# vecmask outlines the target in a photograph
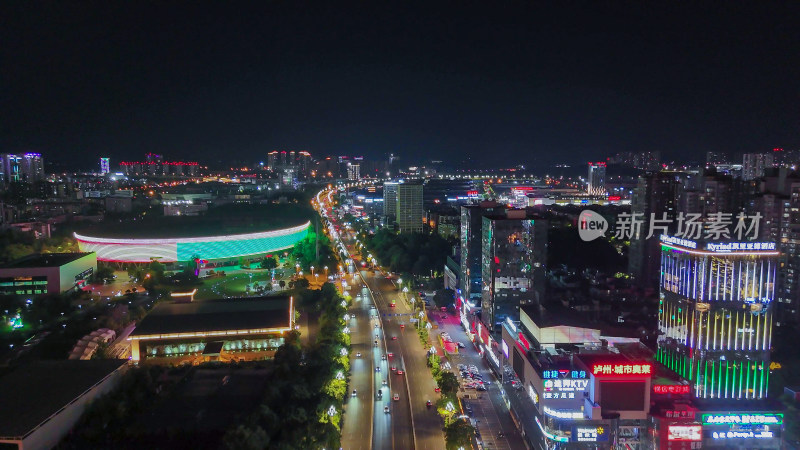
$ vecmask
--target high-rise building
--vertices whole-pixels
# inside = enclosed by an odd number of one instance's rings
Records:
[[[109,174],[110,170],[110,159],[106,157],[102,158],[100,158],[100,171],[101,175]]]
[[[514,321],[519,321],[519,309],[521,305],[540,304],[544,294],[547,247],[548,222],[544,219],[530,215],[524,210],[506,210],[504,214],[496,214],[484,215],[482,219],[481,239],[482,283],[481,322],[494,334],[499,334],[501,322],[509,318]]]
[[[721,152],[707,151],[706,154],[706,167],[715,167],[730,164],[730,160],[727,154]]]
[[[406,182],[397,185],[396,204],[396,213],[395,220],[398,225],[398,229],[401,233],[406,232],[422,232],[423,228],[423,185],[420,183],[412,183]]]
[[[268,159],[267,166],[269,170],[274,170],[276,169],[278,164],[279,152],[277,151],[273,151],[268,153]]]
[[[348,177],[349,180],[360,180],[360,164],[353,163],[349,163],[347,167]]]
[[[638,214],[645,224],[656,223],[653,219],[657,220],[666,225],[672,224],[677,216],[678,197],[680,190],[680,184],[675,174],[663,172],[656,172],[640,176],[632,197],[631,214]],[[661,260],[659,235],[664,230],[654,229],[653,236],[649,237],[649,229],[642,229],[638,236],[633,236],[630,241],[629,262],[629,272],[640,287],[653,288],[658,287]]]
[[[695,399],[757,400],[766,398],[768,390],[771,342],[773,321],[772,312],[779,253],[774,242],[726,242],[696,241],[662,235],[660,304],[659,309],[659,334],[657,359],[668,368],[691,383]]]
[[[281,151],[280,154],[280,164],[281,166],[285,166],[289,164],[288,159],[288,153],[285,151]]]
[[[486,201],[473,205],[465,205],[461,207],[460,232],[460,253],[461,277],[459,281],[462,298],[480,305],[482,276],[482,234],[483,216],[487,214],[497,214],[503,211],[504,207],[493,201]]]
[[[306,151],[298,151],[297,162],[298,168],[301,174],[307,177],[310,173],[312,162],[311,154]]]
[[[383,191],[384,201],[384,213],[387,225],[391,225],[396,221],[397,205],[397,200],[398,182],[385,182],[383,186],[384,192]]]
[[[606,193],[605,183],[606,177],[606,162],[598,162],[592,163],[591,161],[588,165],[588,176],[587,193],[591,195],[605,195]]]
[[[765,169],[772,168],[774,164],[774,159],[772,154],[768,153],[749,153],[743,155],[743,161],[742,178],[745,180],[753,180],[762,177],[764,174]]]
[[[43,161],[41,154],[37,153],[26,153],[21,155],[9,154],[4,154],[0,155],[0,163],[2,166],[3,183],[32,183],[43,180],[45,177]]]

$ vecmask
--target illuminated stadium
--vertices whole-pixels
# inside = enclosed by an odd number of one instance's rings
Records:
[[[307,236],[311,223],[307,222],[298,226],[273,230],[239,234],[192,237],[172,237],[152,239],[142,238],[116,238],[98,237],[75,234],[81,252],[96,252],[98,261],[137,263],[148,263],[154,260],[165,262],[179,262],[188,261],[196,257],[206,260],[222,260],[259,255],[292,247]]]

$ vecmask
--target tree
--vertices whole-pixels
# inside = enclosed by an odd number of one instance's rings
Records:
[[[114,271],[110,266],[104,265],[98,265],[97,271],[95,273],[95,279],[100,280],[104,280],[102,281],[113,279],[114,275]]]
[[[310,282],[305,278],[301,278],[296,280],[293,282],[293,288],[298,289],[308,289],[310,285]]]
[[[452,305],[454,301],[455,296],[455,292],[451,289],[439,289],[435,294],[433,300],[437,307],[446,307]]]
[[[445,427],[445,433],[446,447],[448,450],[452,450],[460,448],[470,448],[474,434],[474,429],[466,420],[460,419],[453,422],[449,425]]]
[[[266,257],[262,260],[261,264],[261,268],[264,269],[273,269],[277,268],[278,264],[278,261],[273,257]]]
[[[459,383],[456,375],[449,371],[445,371],[440,373],[439,379],[437,380],[442,393],[445,396],[454,396],[457,394],[459,387]]]
[[[223,439],[223,444],[225,448],[233,450],[246,449],[259,450],[267,448],[270,441],[269,437],[263,428],[258,425],[253,427],[241,424],[234,428],[229,430],[225,435]]]
[[[286,282],[284,280],[280,280],[279,283],[279,285],[282,289],[286,286]]]

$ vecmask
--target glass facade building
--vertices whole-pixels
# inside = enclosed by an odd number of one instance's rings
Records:
[[[693,241],[661,235],[661,277],[659,315],[659,336],[657,360],[693,384],[694,396],[700,399],[758,400],[767,397],[773,320],[772,312],[779,252],[775,250],[775,243],[759,242],[711,242]]]
[[[481,321],[495,335],[499,334],[501,323],[508,318],[515,321],[519,321],[519,307],[523,305],[539,303],[544,293],[548,222],[540,218],[526,215],[525,210],[508,210],[502,215],[487,215],[482,218],[481,261],[482,282],[481,287]]]

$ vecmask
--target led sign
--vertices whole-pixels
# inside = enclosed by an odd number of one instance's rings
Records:
[[[506,317],[506,322],[511,330],[515,333],[517,332],[517,328],[513,321],[510,317]]]
[[[713,252],[749,251],[756,251],[760,250],[765,251],[772,251],[776,250],[776,244],[773,242],[734,242],[732,243],[709,243],[706,245],[706,249]]]
[[[502,350],[505,357],[507,360],[509,357],[509,350],[507,345],[505,341],[502,341],[501,344]]]
[[[667,244],[679,245],[685,247],[695,249],[697,248],[697,242],[690,240],[662,234],[660,237],[661,241]]]
[[[564,436],[559,436],[552,433],[547,432],[546,430],[541,423],[538,417],[535,417],[536,422],[538,426],[542,432],[548,439],[553,440],[559,442],[568,442],[568,438]]]
[[[570,420],[577,419],[583,419],[584,417],[582,411],[556,410],[545,406],[543,409],[545,414],[559,419],[566,419]]]
[[[593,364],[591,373],[596,376],[622,377],[639,376],[648,376],[652,375],[652,364],[646,363],[641,364]]]
[[[777,413],[756,413],[752,414],[702,414],[702,424],[721,425],[729,424],[732,425],[748,424],[763,425],[781,425],[783,422],[783,414]]]
[[[589,442],[608,441],[608,430],[602,426],[591,427],[583,426],[578,427],[574,427],[572,431],[573,441],[582,442]]]
[[[653,385],[653,392],[656,394],[689,394],[691,391],[691,386],[687,385]]]
[[[539,396],[535,389],[534,389],[532,385],[528,384],[528,393],[530,397],[533,401],[534,405],[538,405],[539,401]]]
[[[568,370],[544,370],[543,373],[543,379],[550,379],[565,378],[567,377],[575,379],[578,378],[586,378],[586,372],[582,370],[581,371],[575,370],[570,371]]]
[[[668,425],[668,432],[667,441],[702,441],[702,425]]]
[[[547,399],[560,400],[581,399],[588,386],[588,379],[579,379],[575,380],[571,379],[549,379],[544,382],[544,398]]]
[[[715,439],[741,439],[764,438],[773,438],[775,434],[771,431],[766,430],[764,431],[741,431],[713,432],[711,436]]]

